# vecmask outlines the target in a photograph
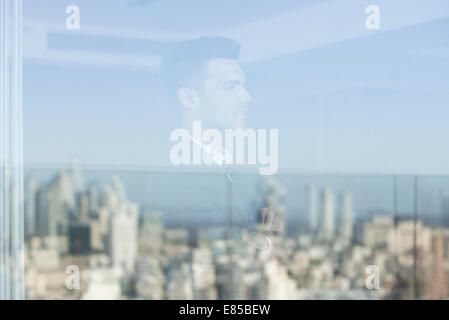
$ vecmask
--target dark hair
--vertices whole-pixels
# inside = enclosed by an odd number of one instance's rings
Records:
[[[204,75],[205,67],[208,60],[216,58],[238,59],[240,51],[240,44],[234,40],[224,37],[201,37],[194,40],[188,40],[180,42],[170,49],[162,59],[161,66],[161,70],[162,78],[170,95],[174,94],[179,87],[183,86],[194,86],[196,80]]]

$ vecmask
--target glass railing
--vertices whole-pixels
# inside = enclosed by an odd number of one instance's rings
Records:
[[[27,168],[25,172],[25,279],[27,299],[448,299],[449,293],[449,176],[333,175],[318,175],[284,172],[268,178],[249,173],[234,173],[231,180],[221,172],[197,172],[158,170],[142,170]]]

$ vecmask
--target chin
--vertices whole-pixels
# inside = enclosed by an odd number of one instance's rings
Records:
[[[247,127],[247,126],[246,122],[241,122],[237,124],[234,126],[234,128],[239,129],[246,129]]]
[[[245,129],[247,126],[247,124],[245,120],[243,119],[238,119],[233,122],[232,128],[237,129]]]

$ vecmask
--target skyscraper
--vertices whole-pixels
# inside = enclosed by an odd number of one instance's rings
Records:
[[[77,160],[73,161],[71,170],[70,175],[73,187],[74,193],[83,192],[84,188],[84,181],[82,171],[77,161],[75,161]]]
[[[109,212],[110,221],[109,248],[112,260],[113,267],[121,269],[126,273],[133,272],[137,253],[138,225],[138,208],[136,204],[129,202],[126,198],[125,188],[119,179],[114,177],[114,188],[107,187],[104,204],[104,208]]]
[[[86,222],[81,222],[75,223],[73,221],[69,227],[69,249],[71,254],[89,254],[91,249],[90,229],[90,225]]]
[[[439,222],[440,226],[443,227],[449,227],[449,190],[444,190],[442,194],[441,209],[442,210],[441,215],[441,219]]]
[[[216,287],[215,270],[214,268],[212,252],[210,248],[205,247],[203,248],[196,248],[192,250],[192,267],[194,294],[195,298],[203,300],[216,299],[217,297]]]
[[[89,219],[89,198],[87,194],[79,192],[76,196],[77,217],[77,219],[79,219],[82,221],[87,222]]]
[[[98,186],[95,184],[91,184],[89,188],[89,216],[92,217],[97,215],[98,213],[98,208],[99,204],[98,197]]]
[[[352,209],[353,199],[352,194],[348,192],[346,192],[342,194],[341,220],[340,223],[340,231],[339,229],[340,234],[343,238],[347,240],[351,240],[353,235],[353,213]]]
[[[39,185],[36,179],[32,177],[27,182],[25,188],[25,232],[26,236],[33,236],[36,232],[37,208],[37,197],[39,189]]]
[[[47,188],[38,193],[38,230],[40,235],[45,236],[49,236],[66,235],[68,231],[69,218],[74,209],[74,195],[71,177],[62,171],[48,184]]]
[[[433,278],[431,282],[432,291],[430,299],[446,299],[448,294],[447,270],[445,266],[444,255],[445,248],[444,237],[441,232],[435,232],[432,238],[431,246],[432,250],[432,270]]]
[[[317,230],[318,224],[318,217],[317,196],[317,192],[315,187],[311,185],[307,188],[307,201],[308,218],[309,230],[313,232]]]
[[[334,236],[335,228],[335,215],[334,196],[333,191],[329,188],[325,188],[322,198],[322,212],[320,230],[320,238],[324,240],[332,240]]]
[[[113,267],[121,269],[126,273],[130,273],[134,271],[135,260],[137,252],[137,226],[138,222],[137,211],[137,206],[134,204],[127,204],[114,213],[111,220],[111,231],[110,238],[111,242],[110,244],[112,263]]]
[[[162,213],[158,211],[152,211],[146,210],[141,220],[141,223],[139,231],[139,254],[150,254],[159,253],[163,243],[163,238],[164,226],[161,217]]]

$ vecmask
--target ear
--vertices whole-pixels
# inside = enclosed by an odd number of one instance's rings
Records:
[[[177,95],[179,100],[184,107],[188,109],[194,110],[195,109],[200,109],[201,105],[200,104],[200,98],[198,94],[195,90],[188,88],[183,87],[179,89],[178,90]]]

